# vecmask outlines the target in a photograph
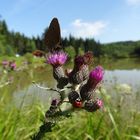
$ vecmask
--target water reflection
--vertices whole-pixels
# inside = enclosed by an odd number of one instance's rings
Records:
[[[106,87],[108,83],[108,87],[111,83],[111,85],[118,84],[124,84],[124,83],[129,85],[132,86],[133,89],[138,89],[140,86],[140,70],[135,70],[136,69],[132,70],[111,70],[113,71],[109,70],[106,70],[105,73],[105,75],[104,79]]]
[[[58,97],[57,93],[44,90],[40,89],[36,87],[32,84],[32,81],[36,81],[39,84],[46,87],[54,87],[56,86],[56,82],[53,78],[52,73],[52,68],[48,65],[40,67],[38,67],[33,69],[29,68],[26,70],[18,72],[13,72],[8,74],[8,77],[12,76],[13,78],[14,76],[14,83],[11,85],[4,87],[6,88],[0,89],[1,90],[6,91],[9,95],[9,99],[6,99],[13,102],[13,104],[20,106],[21,100],[25,99],[25,105],[30,104],[31,104],[36,101],[40,101],[44,103],[44,104],[50,102],[50,98]],[[91,69],[93,65],[95,66],[99,64],[103,65],[105,69],[104,86],[108,87],[112,87],[112,85],[119,84],[129,84],[134,89],[140,90],[140,63],[139,59],[121,59],[119,60],[101,60],[92,64]],[[72,67],[72,64],[68,64],[68,67]]]

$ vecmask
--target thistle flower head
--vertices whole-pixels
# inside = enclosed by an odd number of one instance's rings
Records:
[[[95,108],[98,109],[102,107],[103,105],[103,101],[101,99],[97,99],[94,103]]]
[[[94,101],[90,101],[86,102],[84,107],[87,111],[92,112],[96,111],[102,107],[103,105],[103,101],[101,99],[97,99]]]
[[[84,59],[84,64],[88,64],[88,65],[92,62],[93,54],[92,52],[89,52],[85,53],[83,57]]]
[[[10,63],[6,60],[3,60],[2,62],[2,66],[3,64],[4,66],[9,64]]]
[[[47,58],[47,62],[52,65],[55,66],[60,66],[64,64],[66,62],[67,58],[67,54],[63,52],[52,52],[54,53],[50,53]]]
[[[57,99],[53,99],[51,103],[51,105],[57,106],[56,105],[58,104],[58,100]]]
[[[84,62],[84,60],[83,56],[77,56],[74,61],[75,67],[79,69],[83,66]]]
[[[90,72],[89,78],[90,80],[95,82],[98,83],[101,81],[102,81],[104,74],[104,68],[103,70],[102,66],[97,66],[95,69]]]
[[[9,65],[11,68],[11,69],[15,69],[16,68],[16,64],[13,60],[13,62],[10,62]]]

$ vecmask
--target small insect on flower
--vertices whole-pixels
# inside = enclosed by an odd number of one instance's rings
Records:
[[[75,100],[72,105],[74,106],[72,107],[78,108],[82,108],[83,102],[82,104],[81,98],[80,100],[79,98]]]

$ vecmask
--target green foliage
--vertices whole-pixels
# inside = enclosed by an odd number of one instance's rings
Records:
[[[67,52],[69,59],[73,59],[75,57],[76,53],[73,47],[71,46],[67,47],[65,49],[66,53]]]
[[[106,57],[123,58],[140,56],[140,41],[134,41],[136,42],[131,41],[117,42],[105,44],[101,44],[99,41],[95,41],[93,38],[89,39],[76,38],[70,35],[68,38],[61,38],[62,46],[68,50],[68,48],[66,47],[72,46],[73,48],[74,49],[70,48],[70,57],[81,54],[81,53],[89,51],[92,51],[94,56],[96,57],[100,57],[101,56]],[[48,28],[47,27],[41,37],[39,36],[31,38],[27,37],[22,34],[18,32],[15,32],[9,31],[6,23],[4,20],[0,20],[0,54],[3,55],[11,55],[19,53],[17,54],[23,55],[29,52],[30,53],[37,49],[39,50],[46,51],[45,41],[44,37],[46,32]],[[73,51],[73,56],[71,53],[71,52]]]
[[[140,41],[133,42],[131,41],[128,41],[124,42],[118,42],[114,43],[104,44],[102,48],[102,55],[105,56],[119,58],[121,58],[134,57],[139,55],[138,51],[140,47]]]
[[[13,32],[9,31],[5,21],[3,20],[1,21],[0,19],[0,54],[3,55],[8,55],[10,56],[18,53],[18,54],[22,55],[28,52],[32,52],[36,49],[35,40],[28,38],[18,32]]]
[[[5,51],[4,55],[13,56],[14,56],[14,52],[11,46],[7,45],[6,47],[5,45]]]
[[[74,109],[71,117],[58,120],[56,125],[52,128],[52,132],[46,132],[41,140],[47,140],[45,139],[54,140],[61,140],[65,139],[72,140],[140,140],[140,128],[139,124],[140,120],[139,104],[140,96],[140,92],[129,94],[125,94],[121,92],[116,88],[109,87],[110,89],[101,88],[97,91],[100,96],[103,99],[104,105],[102,109],[92,113],[83,110]],[[14,83],[2,88],[0,87],[0,134],[0,140],[28,140],[36,134],[39,130],[40,126],[42,126],[44,118],[44,114],[48,109],[48,105],[49,99],[43,95],[48,94],[53,98],[54,97],[52,93],[47,92],[43,90],[36,89],[35,86],[34,90],[32,85],[31,89],[26,87],[31,84],[32,80],[31,77],[45,78],[45,81],[50,81],[50,77],[45,75],[51,75],[51,67],[47,66],[47,72],[43,71],[42,67],[37,68],[39,71],[30,68],[26,71],[20,72],[10,73],[6,77],[12,76],[14,77]],[[43,103],[40,103],[39,97],[43,97]],[[17,88],[17,84],[20,90],[16,94]],[[0,77],[0,78],[5,79],[6,75]],[[38,79],[39,83],[40,81],[44,81],[42,79]],[[50,88],[53,84],[54,80],[51,86],[47,83]],[[25,92],[22,91],[26,88]],[[1,80],[0,83],[5,80]],[[7,59],[7,57],[4,58]]]
[[[33,62],[33,55],[30,53],[26,53],[25,56],[26,61],[30,64]]]

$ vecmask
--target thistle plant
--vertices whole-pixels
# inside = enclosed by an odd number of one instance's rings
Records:
[[[58,83],[57,87],[59,88],[63,88],[68,82],[68,79],[66,77],[62,66],[64,66],[62,65],[66,62],[67,58],[67,54],[62,51],[56,51],[52,53],[49,53],[47,56],[47,63],[51,64],[53,68],[53,75],[54,79],[56,79]]]
[[[47,59],[47,63],[51,65],[53,70],[53,76],[54,78],[57,82],[57,88],[54,88],[42,87],[37,84],[35,85],[41,88],[48,90],[51,90],[56,92],[59,94],[60,98],[56,99],[52,99],[49,109],[46,111],[45,116],[45,120],[43,126],[40,126],[44,128],[43,131],[41,128],[39,132],[35,137],[34,135],[33,139],[39,138],[38,137],[38,135],[46,133],[51,131],[51,127],[55,125],[59,119],[66,117],[69,117],[70,114],[78,108],[78,110],[85,110],[89,112],[94,112],[101,108],[103,106],[103,102],[102,100],[98,98],[96,100],[95,96],[95,92],[98,87],[98,85],[102,82],[104,74],[104,70],[102,66],[98,66],[89,72],[89,70],[88,65],[84,63],[84,55],[82,56],[75,57],[74,63],[74,67],[72,71],[69,75],[65,74],[63,66],[65,64],[67,57],[67,53],[63,52],[56,51],[52,53],[49,53]],[[63,103],[67,103],[71,106],[62,110],[61,106],[62,107]],[[67,94],[66,90],[70,90],[71,91]],[[72,88],[75,87],[75,83],[76,84],[78,88]],[[86,77],[85,75],[89,74]],[[44,129],[49,130],[45,131]],[[83,78],[84,76],[87,78]],[[49,127],[44,127],[46,126],[48,126]],[[78,74],[80,73],[81,75]]]
[[[77,107],[80,111],[85,110],[89,112],[94,112],[101,108],[103,105],[103,101],[100,99],[95,99],[94,95],[96,90],[103,79],[104,73],[102,66],[98,66],[90,72],[89,69],[89,65],[93,59],[93,56],[91,52],[88,52],[83,55],[75,56],[74,61],[74,66],[72,70],[64,70],[63,66],[66,62],[68,56],[63,50],[60,46],[59,41],[60,43],[59,38],[61,38],[56,35],[61,35],[58,33],[60,29],[54,29],[60,25],[55,26],[58,24],[58,23],[57,19],[53,19],[51,23],[47,33],[46,34],[48,49],[49,51],[46,58],[46,62],[52,66],[54,79],[57,81],[57,87],[55,88],[42,87],[37,84],[36,85],[41,88],[48,90],[56,91],[60,96],[60,98],[56,99],[52,99],[52,101],[48,110],[46,111],[45,116],[45,121],[46,125],[51,122],[51,123],[55,123],[57,122],[57,118],[65,117],[69,117],[69,113],[70,115]],[[71,106],[68,108],[64,108],[62,111],[62,107],[63,103],[67,103]],[[51,38],[54,31],[56,31],[55,37],[56,37],[54,40]],[[67,94],[66,90],[71,91]],[[50,29],[53,27],[53,30]],[[50,43],[49,41],[50,38]]]
[[[9,61],[5,60],[3,62],[2,60],[2,65],[4,70],[11,71],[12,70],[16,70],[16,63],[13,59],[13,61]]]

